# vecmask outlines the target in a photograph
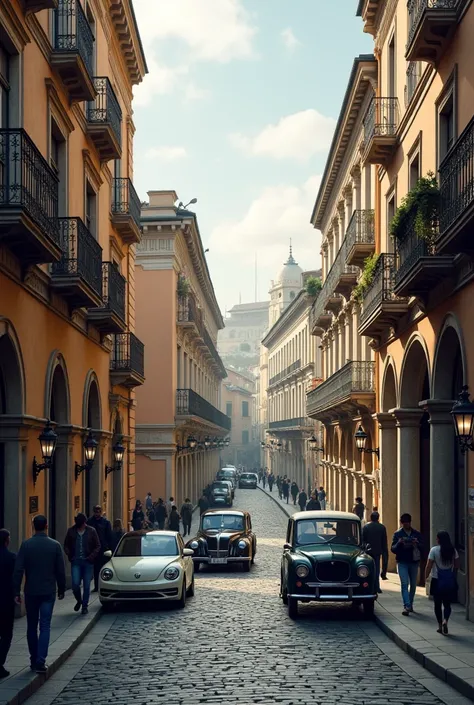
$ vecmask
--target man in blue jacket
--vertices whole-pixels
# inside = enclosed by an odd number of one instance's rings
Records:
[[[406,513],[400,517],[401,528],[393,535],[391,551],[395,554],[396,558],[401,585],[401,591],[404,608],[402,612],[403,616],[408,616],[413,610],[413,606],[416,589],[418,572],[421,558],[422,544],[422,538],[420,532],[412,528],[411,523],[412,518],[410,514]]]

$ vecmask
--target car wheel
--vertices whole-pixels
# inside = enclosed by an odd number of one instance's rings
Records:
[[[183,609],[186,605],[186,597],[187,593],[186,582],[184,578],[183,583],[181,596],[177,601],[177,607],[181,609]]]
[[[105,613],[111,612],[114,608],[114,603],[104,602],[101,601],[101,603],[102,611]]]
[[[375,603],[373,600],[368,600],[363,602],[363,604],[364,614],[367,619],[372,619],[374,615],[374,611]]]
[[[292,597],[287,597],[288,611],[288,616],[292,619],[296,619],[298,616],[298,600]]]
[[[288,605],[288,596],[287,589],[283,587],[283,582],[281,578],[280,591],[280,595],[282,599],[284,605]]]
[[[195,591],[195,584],[194,575],[190,586],[188,590],[187,595],[189,597],[194,597]]]
[[[244,573],[245,572],[249,572],[251,568],[251,561],[244,561],[242,564]]]

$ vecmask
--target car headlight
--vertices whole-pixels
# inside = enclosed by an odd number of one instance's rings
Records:
[[[309,572],[309,568],[305,565],[298,565],[296,569],[296,575],[301,578],[304,578],[308,576]]]
[[[109,568],[104,568],[101,573],[101,576],[102,580],[106,581],[110,581],[113,577],[113,571]]]
[[[179,574],[179,569],[176,567],[171,567],[167,568],[164,574],[165,579],[170,580],[175,580],[178,578]]]
[[[247,547],[247,543],[243,540],[240,540],[238,543],[238,548],[242,550],[246,548]]]
[[[357,568],[357,575],[362,578],[364,578],[368,577],[370,572],[368,567],[366,565],[362,565]]]
[[[198,541],[192,541],[189,545],[191,549],[196,550],[199,546],[199,545]]]

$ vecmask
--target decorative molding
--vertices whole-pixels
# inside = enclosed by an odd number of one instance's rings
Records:
[[[66,109],[61,100],[53,80],[47,77],[45,81],[50,107],[54,109],[55,117],[64,135],[67,135],[74,131],[75,127],[73,122],[72,122]]]
[[[12,252],[5,246],[0,245],[0,269],[13,278],[17,280],[21,280],[21,266],[18,259],[14,256]]]
[[[94,164],[91,158],[91,152],[87,149],[83,149],[82,151],[85,170],[86,175],[91,182],[94,189],[98,192],[103,183],[103,180],[99,171]]]
[[[16,13],[11,1],[12,0],[0,0],[0,23],[4,28],[20,54],[26,45],[31,42],[31,39],[20,19]]]
[[[46,272],[36,265],[28,268],[25,274],[23,282],[26,288],[35,292],[47,303],[49,302],[49,285],[50,277]]]
[[[33,37],[44,56],[49,65],[51,55],[51,42],[37,18],[36,14],[30,12],[25,15],[25,22]]]

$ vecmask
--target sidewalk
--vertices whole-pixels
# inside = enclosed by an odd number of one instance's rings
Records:
[[[89,614],[84,616],[73,611],[73,607],[76,602],[71,591],[67,591],[66,596],[62,601],[56,601],[51,626],[51,636],[49,652],[47,663],[49,667],[47,675],[38,675],[30,670],[29,654],[26,637],[26,616],[15,620],[13,641],[10,649],[5,667],[10,673],[9,677],[0,681],[0,705],[19,705],[39,689],[41,685],[55,673],[82,641],[98,620],[101,614],[99,601],[96,593],[92,594],[89,606]]]
[[[449,623],[450,634],[446,637],[436,633],[437,623],[434,615],[433,604],[426,595],[424,588],[417,588],[417,595],[415,603],[415,613],[406,618],[401,615],[402,609],[398,576],[394,573],[390,573],[387,581],[382,581],[383,594],[379,598],[376,604],[375,619],[378,626],[401,648],[426,669],[465,696],[474,701],[474,624],[465,619],[465,611],[463,606],[455,604]],[[276,487],[270,492],[259,485],[259,489],[273,499],[289,517],[300,509],[292,505],[291,498],[289,504],[279,499]]]

